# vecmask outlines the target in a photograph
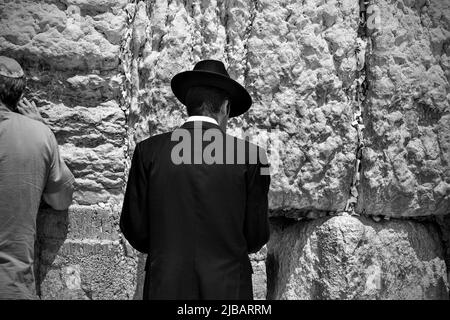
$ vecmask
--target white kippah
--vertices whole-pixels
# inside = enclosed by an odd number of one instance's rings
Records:
[[[20,78],[24,76],[24,74],[23,70],[20,65],[16,60],[9,58],[5,56],[0,56],[0,75],[11,78]]]

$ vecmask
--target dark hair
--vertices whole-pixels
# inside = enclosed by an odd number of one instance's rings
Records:
[[[194,86],[189,89],[186,95],[185,102],[187,107],[187,111],[189,116],[200,115],[213,116],[219,113],[222,105],[225,100],[228,100],[230,104],[231,102],[229,95],[223,90],[215,87],[205,86]]]
[[[17,107],[17,105],[26,86],[26,77],[17,78],[13,78],[7,77],[0,75],[0,101],[6,105],[9,108],[14,111]]]

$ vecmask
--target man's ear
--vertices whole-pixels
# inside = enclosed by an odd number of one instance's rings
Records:
[[[222,112],[228,116],[229,116],[230,112],[230,107],[231,105],[229,100],[225,100],[222,106],[222,108],[225,107],[225,110],[221,110],[226,112]]]

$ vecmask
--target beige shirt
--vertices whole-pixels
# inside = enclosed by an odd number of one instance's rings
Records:
[[[48,127],[38,121],[32,120],[22,115],[12,112],[5,107],[0,105],[0,299],[31,299],[36,298],[33,266],[34,258],[34,245],[36,230],[36,218],[42,194],[58,192],[73,182],[74,177],[61,158],[55,137]]]

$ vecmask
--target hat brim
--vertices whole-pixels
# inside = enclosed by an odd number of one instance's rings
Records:
[[[231,101],[230,117],[235,117],[247,112],[252,103],[252,99],[247,91],[244,87],[234,80],[216,73],[198,70],[199,71],[188,71],[182,72],[174,76],[171,81],[171,87],[174,94],[180,102],[186,105],[185,100],[188,89],[194,86],[211,86],[219,88],[225,91],[230,95]]]

